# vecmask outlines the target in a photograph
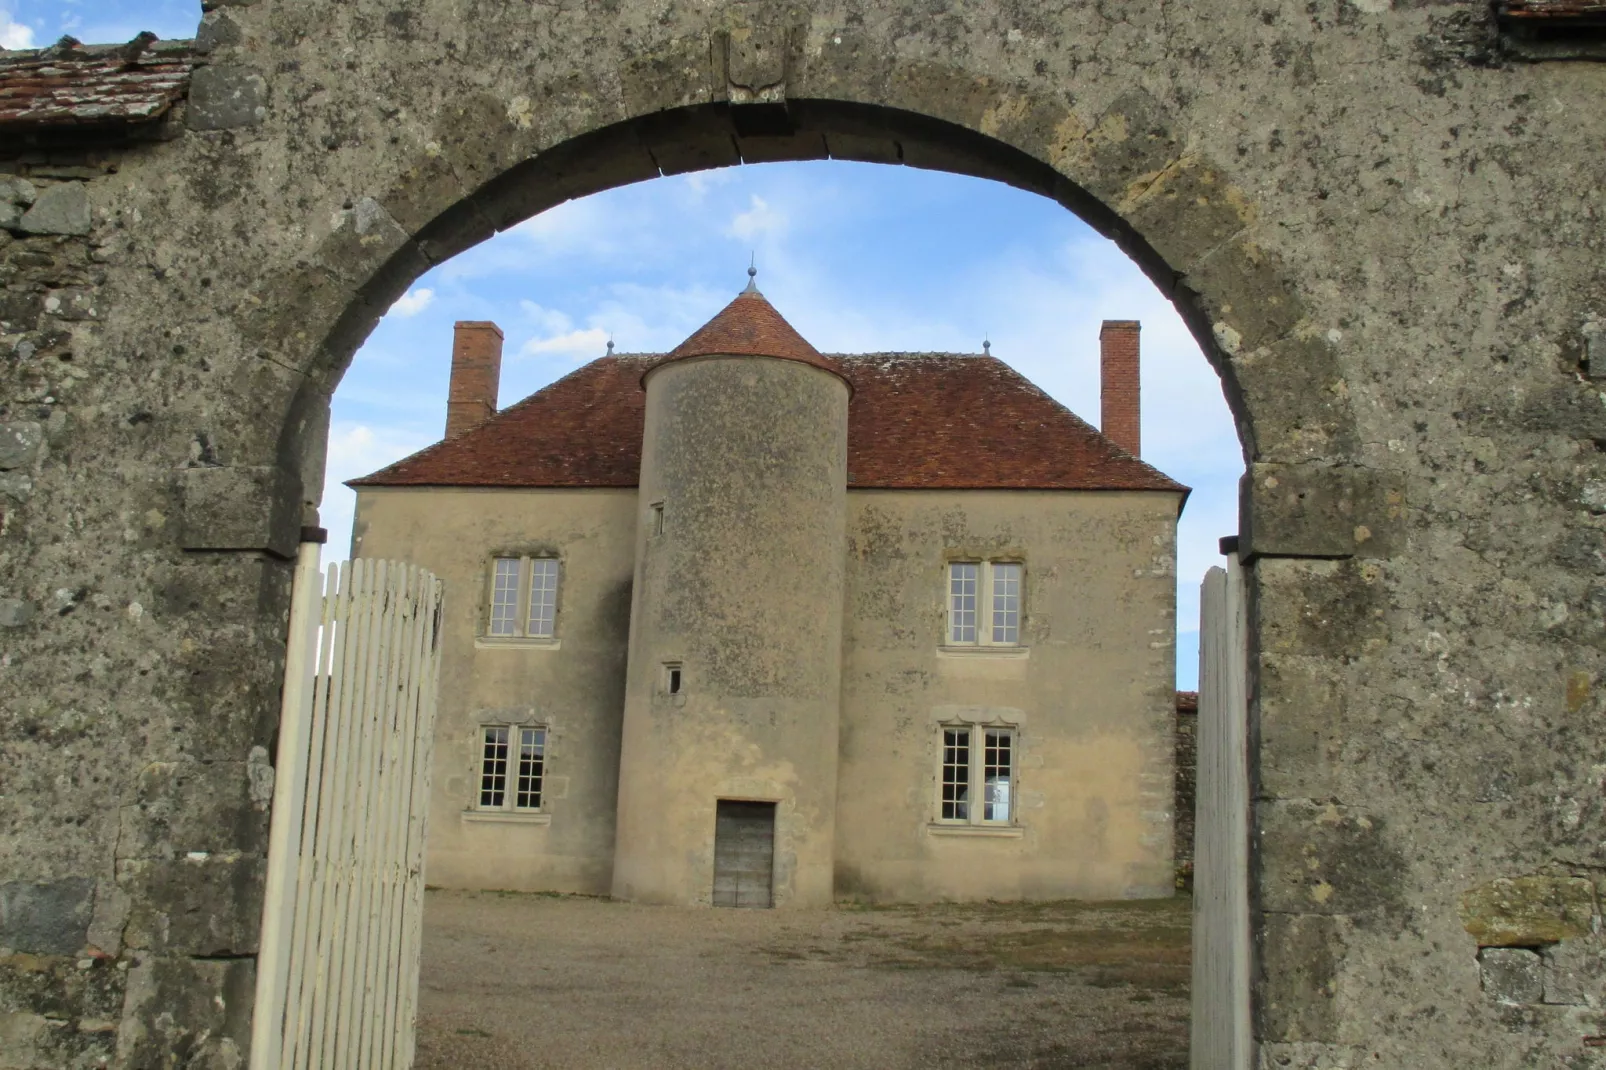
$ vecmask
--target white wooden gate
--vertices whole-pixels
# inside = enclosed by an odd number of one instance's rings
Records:
[[[250,1063],[253,1070],[404,1070],[412,1066],[423,894],[423,851],[439,670],[441,584],[432,574],[405,563],[359,560],[334,565],[320,584],[318,545],[302,545],[293,597],[275,783]]]
[[[1197,755],[1191,1047],[1192,1070],[1248,1070],[1253,1064],[1250,1006],[1251,945],[1249,899],[1248,631],[1244,577],[1235,552],[1230,554],[1227,569],[1210,568],[1201,587],[1200,684]]]

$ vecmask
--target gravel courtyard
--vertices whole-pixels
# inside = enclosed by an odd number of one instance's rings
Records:
[[[419,1026],[419,1070],[658,1070],[727,1068],[865,1070],[947,1067],[1181,1070],[1187,1066],[1188,899],[1103,904],[977,905],[795,912],[641,907],[588,898],[432,891],[427,902]]]

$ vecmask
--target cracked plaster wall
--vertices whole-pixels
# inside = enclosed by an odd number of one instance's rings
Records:
[[[1602,65],[1515,62],[1499,50],[1480,0],[1024,3],[550,3],[210,0],[199,38],[209,58],[166,139],[118,151],[5,155],[0,182],[0,889],[0,1049],[14,1065],[238,1065],[244,1040],[265,825],[260,750],[272,744],[293,541],[316,496],[327,398],[350,354],[395,296],[427,266],[561,199],[664,172],[826,154],[994,176],[1057,198],[1115,236],[1177,300],[1221,372],[1247,446],[1243,548],[1252,557],[1259,733],[1255,887],[1261,955],[1255,1024],[1266,1067],[1600,1065],[1599,877],[1605,870],[1601,669],[1606,601],[1606,405],[1583,365],[1586,329],[1604,317]]]

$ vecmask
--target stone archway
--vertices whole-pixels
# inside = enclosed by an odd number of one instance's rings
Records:
[[[0,742],[14,781],[0,808],[10,826],[8,899],[49,920],[47,939],[8,922],[6,940],[70,959],[84,944],[137,964],[99,994],[68,997],[68,1021],[122,1020],[119,1060],[219,1047],[252,953],[264,807],[260,791],[280,662],[288,565],[329,392],[352,352],[395,296],[428,266],[557,201],[644,177],[753,160],[838,156],[981,174],[1050,195],[1117,239],[1177,303],[1220,371],[1247,450],[1242,549],[1252,559],[1258,719],[1254,881],[1261,949],[1256,1028],[1268,1066],[1511,1064],[1578,1051],[1582,1011],[1521,993],[1524,1035],[1484,992],[1476,950],[1505,899],[1475,894],[1496,878],[1519,878],[1516,906],[1561,916],[1545,948],[1587,932],[1579,892],[1605,864],[1588,770],[1606,755],[1576,724],[1598,707],[1594,497],[1606,422],[1579,358],[1602,285],[1600,211],[1533,213],[1536,202],[1582,206],[1603,186],[1596,67],[1516,66],[1488,47],[1483,4],[1392,10],[1384,3],[1262,13],[1224,0],[1053,13],[995,3],[962,12],[901,3],[589,9],[456,2],[303,4],[217,0],[205,18],[187,108],[159,140],[122,144],[76,163],[16,158],[41,183],[83,183],[93,213],[88,230],[0,246],[8,270],[56,297],[15,316],[31,349],[8,370],[7,423],[20,426],[5,536],[11,720],[29,728]],[[17,1013],[43,1023],[47,999],[28,996]],[[85,1051],[108,1042],[83,1026]]]

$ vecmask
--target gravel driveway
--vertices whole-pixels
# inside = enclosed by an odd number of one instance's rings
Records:
[[[948,1067],[1182,1070],[1187,1066],[1188,900],[1135,903],[947,906],[816,911],[698,910],[630,905],[589,898],[433,891],[427,902],[419,1032],[419,1070],[590,1070],[721,1070],[725,1068],[865,1070]]]

